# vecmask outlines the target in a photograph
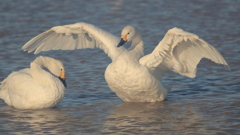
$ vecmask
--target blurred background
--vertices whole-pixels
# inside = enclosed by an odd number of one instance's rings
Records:
[[[2,99],[0,102],[0,132],[6,134],[117,134],[220,134],[236,134],[240,132],[240,103],[239,99],[240,95],[239,87],[240,87],[239,71],[240,65],[240,18],[239,14],[240,10],[240,1],[226,0],[180,0],[176,1],[158,0],[134,0],[130,1],[126,0],[106,0],[102,1],[96,0],[26,0],[22,1],[6,0],[0,0],[0,82],[12,72],[24,68],[28,68],[30,63],[39,55],[49,56],[60,60],[64,63],[67,74],[67,83],[68,87],[64,98],[56,108],[39,110],[18,110],[7,106]],[[121,29],[127,25],[132,25],[138,28],[142,34],[145,45],[145,54],[151,53],[152,51],[170,28],[177,27],[197,35],[219,50],[230,66],[231,71],[226,67],[214,63],[207,59],[203,59],[198,66],[197,77],[193,79],[185,77],[174,73],[170,73],[164,76],[162,80],[163,84],[172,89],[165,101],[157,103],[125,103],[110,90],[104,78],[104,73],[107,66],[111,61],[103,51],[99,49],[88,49],[68,51],[54,51],[42,52],[36,55],[27,53],[22,51],[21,47],[28,41],[39,34],[55,26],[77,23],[78,22],[85,22],[93,24],[117,36],[120,36]]]

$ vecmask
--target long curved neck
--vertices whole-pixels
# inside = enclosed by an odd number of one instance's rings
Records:
[[[34,63],[40,67],[41,68],[48,68],[47,64],[48,66],[47,62],[46,57],[44,57],[40,56],[36,58],[32,63]]]
[[[43,69],[43,68],[47,68],[46,65],[46,61],[40,57],[40,58],[38,57],[37,59],[33,61],[30,65],[30,71],[32,76],[34,80],[43,85],[47,85],[50,81],[51,82],[52,75]]]
[[[141,34],[138,32],[136,33],[138,33],[134,38],[132,41],[132,45],[131,46],[128,50],[129,51],[133,54],[134,54],[136,58],[139,58],[143,56],[144,54],[144,43],[143,43]]]

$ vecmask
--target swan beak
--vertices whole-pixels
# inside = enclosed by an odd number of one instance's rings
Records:
[[[121,38],[121,40],[117,46],[117,47],[121,47],[123,45],[127,42],[127,35],[122,35]]]
[[[61,82],[62,82],[65,87],[67,87],[65,79],[65,72],[62,70],[60,75],[59,78]]]

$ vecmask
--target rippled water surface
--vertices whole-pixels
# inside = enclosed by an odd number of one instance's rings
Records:
[[[6,0],[0,2],[0,82],[13,71],[28,67],[30,62],[40,55],[49,56],[59,59],[65,64],[65,68],[67,72],[67,79],[68,87],[64,98],[57,107],[52,109],[32,110],[19,110],[9,107],[0,99],[0,134],[240,134],[240,70],[240,15],[240,2],[232,0],[201,0],[197,1],[185,0],[172,1],[160,0],[153,0],[149,1],[145,0],[132,1],[128,0],[106,0],[102,1],[94,0],[71,1],[63,0],[43,0],[39,1],[35,0],[28,0],[20,1]],[[203,59],[198,66],[197,78],[192,79],[173,73],[168,74],[164,76],[162,82],[173,90],[168,96],[166,101],[155,103],[127,103],[118,98],[108,87],[104,78],[104,70],[111,61],[103,51],[99,49],[89,49],[69,51],[54,51],[42,52],[38,55],[30,54],[21,50],[22,45],[38,34],[54,26],[83,22],[91,23],[116,35],[120,36],[121,29],[127,25],[133,25],[139,28],[143,36],[145,43],[145,53],[150,53],[162,38],[168,29],[174,27],[178,27],[196,34],[218,49],[222,54],[230,65],[231,71],[226,67],[212,63],[210,60]]]

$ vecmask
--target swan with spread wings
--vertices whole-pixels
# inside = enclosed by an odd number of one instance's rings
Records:
[[[112,62],[108,66],[105,72],[105,78],[111,90],[115,92],[122,100],[129,102],[152,102],[163,101],[166,97],[168,93],[168,90],[164,88],[160,81],[162,75],[168,70],[173,71],[181,75],[193,78],[196,76],[197,65],[202,58],[207,58],[218,64],[228,65],[227,63],[220,53],[212,46],[207,43],[196,35],[182,30],[178,28],[173,28],[169,30],[153,51],[153,52],[147,55],[144,55],[144,43],[141,34],[138,29],[132,26],[126,26],[122,31],[120,38],[91,24],[83,22],[79,23],[61,26],[57,26],[50,29],[35,37],[25,44],[22,48],[24,51],[33,52],[36,54],[42,51],[55,50],[70,50],[88,48],[93,48],[97,47],[103,49],[106,54],[111,58]],[[132,42],[131,46],[126,50],[123,45],[131,40]]]

